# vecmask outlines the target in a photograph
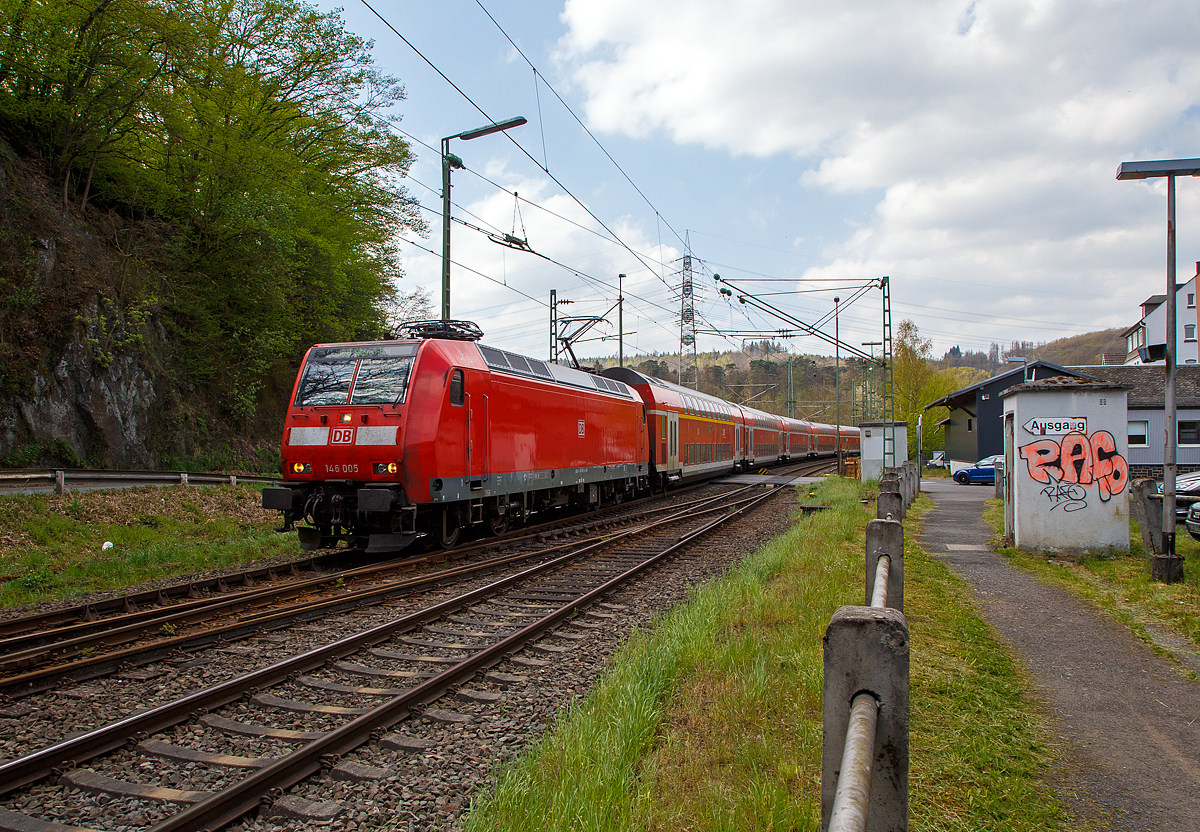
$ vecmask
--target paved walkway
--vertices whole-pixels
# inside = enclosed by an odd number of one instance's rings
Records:
[[[1064,591],[1041,584],[1026,573],[1013,568],[988,545],[993,530],[981,520],[983,502],[995,493],[991,487],[961,486],[946,480],[925,481],[923,490],[938,504],[926,517],[921,544],[928,553],[940,557],[973,586],[982,614],[1016,650],[1051,709],[1065,767],[1059,787],[1062,796],[1080,817],[1100,819],[1100,828],[1141,832],[1200,830],[1200,684],[1181,677],[1174,663],[1160,657],[1105,614]]]

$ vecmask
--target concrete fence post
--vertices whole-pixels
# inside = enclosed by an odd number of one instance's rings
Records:
[[[866,552],[865,605],[870,605],[874,594],[877,564],[880,557],[886,555],[890,560],[887,584],[887,607],[903,611],[904,592],[903,587],[903,555],[904,537],[902,524],[896,520],[876,519],[868,522],[866,530]]]
[[[1161,502],[1150,499],[1152,494],[1157,494],[1157,482],[1152,479],[1141,479],[1134,482],[1130,502],[1139,525],[1147,558],[1162,553],[1162,517]]]
[[[890,519],[898,521],[903,519],[905,511],[904,501],[900,491],[900,483],[894,479],[885,479],[880,481],[880,490],[877,500],[877,517],[881,519],[887,519],[890,514]]]
[[[1007,475],[1004,459],[996,460],[994,472],[994,488],[995,486],[994,498],[1003,500],[1005,495],[1005,478]]]
[[[66,489],[65,482],[65,471],[61,470],[54,470],[55,493],[60,495],[64,493]]]
[[[908,820],[909,707],[909,630],[903,613],[896,609],[844,606],[833,615],[823,641],[824,657],[821,830],[840,827],[833,815],[853,702],[861,694],[870,694],[879,705],[866,787],[857,782],[842,784],[853,805],[846,807],[847,798],[843,796],[841,807],[865,817],[865,832],[906,832]],[[854,779],[863,772],[856,767],[844,775]]]

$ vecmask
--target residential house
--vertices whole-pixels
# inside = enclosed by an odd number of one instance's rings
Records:
[[[1197,272],[1187,283],[1178,283],[1176,290],[1176,326],[1178,350],[1176,360],[1177,365],[1200,364],[1200,342],[1197,335],[1200,330],[1200,310],[1197,306],[1197,279],[1200,275],[1200,262],[1196,262]],[[1166,342],[1166,294],[1154,294],[1141,303],[1142,316],[1138,322],[1122,333],[1126,340],[1127,351],[1124,364],[1144,364],[1139,354],[1139,348]],[[1153,362],[1162,367],[1163,361]]]
[[[1146,477],[1161,479],[1163,475],[1165,435],[1165,373],[1163,365],[1127,365],[1117,366],[1096,366],[1076,367],[1072,369],[1127,388],[1128,457],[1131,480]],[[1177,473],[1185,473],[1200,470],[1200,366],[1189,365],[1176,367]]]

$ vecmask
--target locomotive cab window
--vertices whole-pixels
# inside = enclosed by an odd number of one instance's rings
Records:
[[[386,346],[324,347],[314,348],[310,353],[299,384],[294,405],[298,407],[330,405],[402,403],[405,397],[411,367],[416,351],[416,346],[399,344]]]
[[[462,369],[454,369],[451,375],[449,386],[449,394],[450,404],[454,406],[463,406],[465,399],[465,395],[464,374]]]
[[[413,359],[409,357],[389,357],[377,359],[363,359],[359,368],[350,402],[352,404],[398,404],[404,401],[408,385]]]

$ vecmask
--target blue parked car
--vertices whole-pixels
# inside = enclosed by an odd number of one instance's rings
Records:
[[[954,480],[961,484],[995,484],[995,466],[997,461],[1002,459],[1004,455],[993,455],[980,460],[972,467],[960,470],[954,474]]]

